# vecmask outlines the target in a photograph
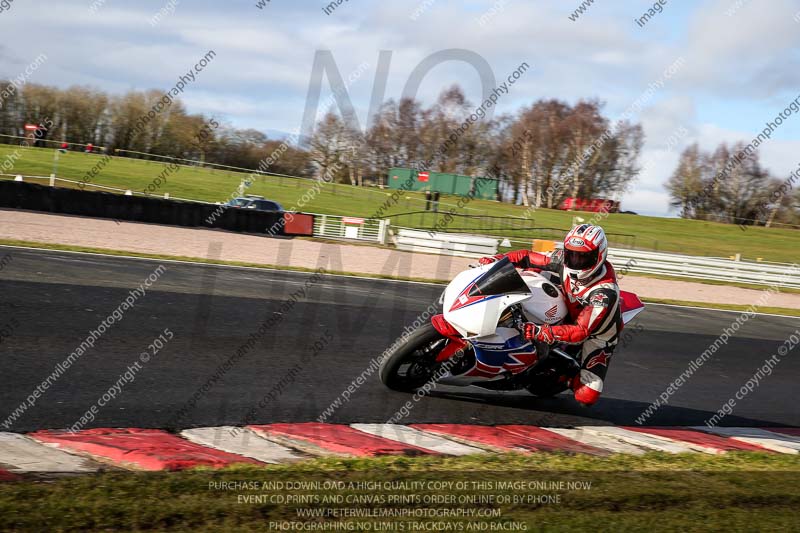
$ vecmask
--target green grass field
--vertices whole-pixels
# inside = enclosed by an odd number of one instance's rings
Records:
[[[762,258],[767,261],[792,262],[799,258],[800,232],[796,230],[754,227],[743,232],[738,226],[709,222],[618,214],[611,214],[602,222],[613,245],[708,256],[728,257],[737,253],[748,259]],[[523,244],[533,237],[553,238],[570,227],[575,213],[544,209],[527,212],[531,220],[525,221],[525,207],[475,199],[458,213],[496,217],[494,227],[481,229],[483,233],[516,237]],[[167,191],[173,197],[219,202],[223,202],[231,197],[246,174],[198,167],[182,167],[179,172],[171,174],[154,194],[162,195]],[[371,216],[392,192],[375,188],[325,184],[319,192],[298,210],[317,213],[362,216]],[[146,188],[167,166],[161,163],[114,157],[90,183],[139,191]],[[247,192],[276,200],[289,209],[296,207],[299,199],[308,192],[313,181],[260,175]],[[53,172],[55,151],[51,149],[29,148],[20,150],[22,154],[9,173],[46,176]],[[57,177],[80,181],[102,157],[71,152],[60,156],[56,173]],[[388,215],[424,210],[423,194],[419,193],[404,193],[397,204],[385,211]],[[425,221],[418,215],[395,219],[398,224],[412,227],[433,226],[436,221],[429,215]],[[457,198],[444,196],[440,208],[442,213],[455,206]],[[0,162],[4,161],[17,147],[0,144]],[[475,221],[456,220],[449,227],[477,228]],[[512,224],[555,229],[516,231],[511,229]],[[577,213],[585,219],[593,217],[591,213]]]
[[[283,524],[300,523],[316,527],[314,531],[460,531],[478,530],[545,531],[797,531],[800,525],[797,509],[800,504],[800,460],[795,456],[739,452],[716,456],[700,454],[593,457],[546,453],[460,457],[386,457],[362,459],[317,459],[296,464],[261,467],[234,467],[219,471],[199,470],[170,473],[106,473],[45,481],[20,481],[0,484],[0,529],[20,531],[151,530],[192,531],[280,531]],[[431,510],[438,515],[386,518],[384,513],[408,510]],[[354,515],[308,518],[307,512],[341,509]],[[470,510],[483,513],[481,518],[458,517],[453,514]]]

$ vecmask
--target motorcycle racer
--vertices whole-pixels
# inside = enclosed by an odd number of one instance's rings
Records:
[[[524,335],[527,339],[552,344],[558,343],[581,344],[581,369],[570,384],[576,400],[585,405],[592,405],[599,399],[610,361],[623,325],[620,313],[620,294],[614,269],[607,259],[608,246],[604,230],[599,226],[588,224],[581,224],[568,232],[564,240],[564,247],[548,254],[519,250],[480,259],[480,264],[489,264],[506,256],[518,268],[552,272],[559,276],[568,307],[570,324],[556,325],[525,323]]]

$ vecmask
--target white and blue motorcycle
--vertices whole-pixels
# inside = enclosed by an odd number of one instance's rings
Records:
[[[380,378],[388,388],[411,393],[431,381],[444,385],[465,386],[472,385],[492,390],[527,390],[537,397],[549,397],[566,390],[570,381],[580,370],[579,346],[558,345],[548,346],[525,339],[521,332],[524,322],[557,325],[568,315],[568,309],[557,276],[549,272],[520,271],[505,257],[498,262],[462,271],[450,282],[442,295],[443,312],[396,343],[380,364]],[[620,291],[622,321],[626,324],[645,308],[635,293]]]

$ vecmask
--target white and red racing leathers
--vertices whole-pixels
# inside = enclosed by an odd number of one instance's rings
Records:
[[[599,399],[612,354],[623,326],[620,313],[620,296],[615,273],[612,265],[606,261],[593,278],[585,282],[574,280],[563,275],[563,249],[546,254],[523,250],[519,250],[495,256],[496,260],[506,256],[518,268],[552,272],[559,276],[569,311],[568,324],[549,327],[554,341],[570,344],[582,344],[581,355],[581,370],[571,384],[576,400],[587,405],[593,404]]]

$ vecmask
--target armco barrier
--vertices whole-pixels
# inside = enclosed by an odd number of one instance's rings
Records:
[[[791,264],[745,261],[737,261],[729,259],[695,256],[656,252],[610,248],[608,258],[618,271],[623,269],[628,272],[663,275],[680,278],[744,283],[757,285],[782,287],[800,289],[800,267]]]
[[[270,227],[280,228],[275,233],[284,235],[283,224],[275,224],[282,219],[283,214],[231,208],[208,203],[171,200],[147,197],[122,195],[102,192],[52,187],[22,182],[0,181],[0,207],[23,209],[84,216],[181,226],[199,226],[253,233],[266,233]]]
[[[800,267],[796,264],[746,261],[658,252],[617,248],[609,248],[608,258],[618,272],[652,274],[691,280],[704,280],[787,288],[800,289]],[[480,236],[468,234],[436,233],[406,228],[393,228],[395,245],[400,249],[408,251],[476,257],[495,255],[500,237]],[[530,248],[530,242],[505,238],[514,249]]]
[[[406,251],[453,255],[465,257],[477,258],[496,254],[499,240],[498,238],[483,237],[464,234],[433,232],[403,228],[395,228],[394,242],[397,248]]]

